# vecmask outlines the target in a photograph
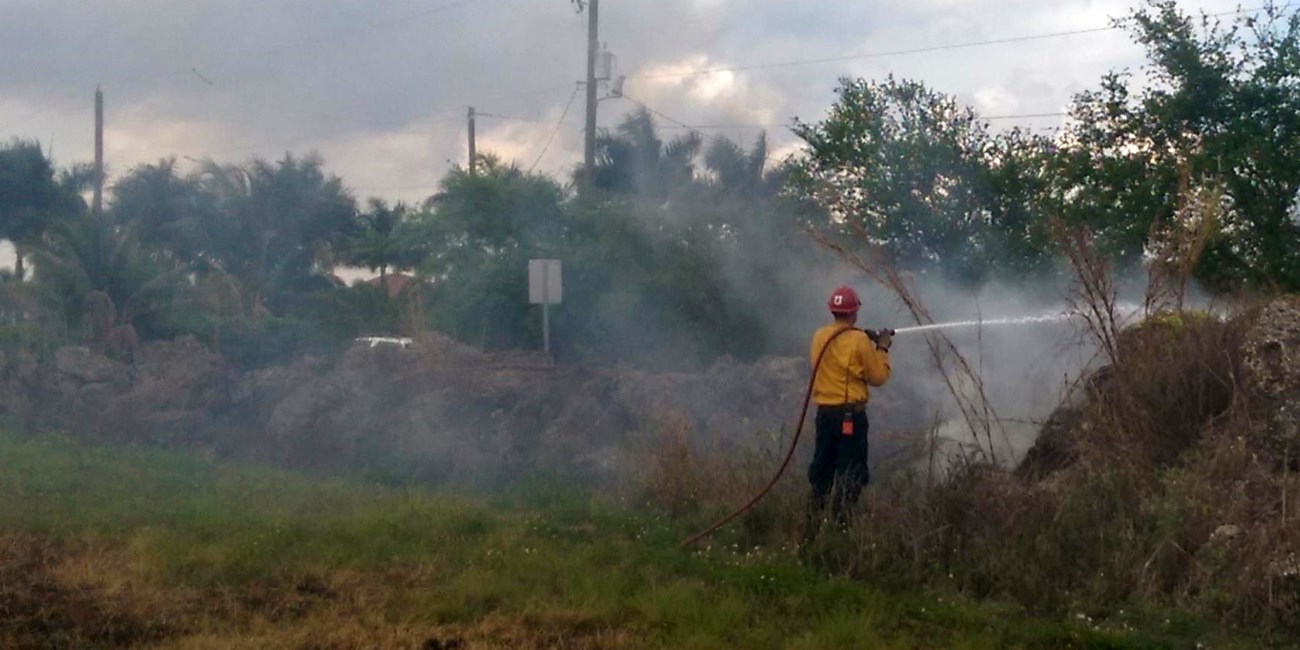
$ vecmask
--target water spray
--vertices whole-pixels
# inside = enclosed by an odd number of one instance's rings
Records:
[[[902,334],[938,330],[964,328],[992,326],[1008,326],[1058,322],[1067,321],[1078,316],[1078,313],[1066,312],[1059,313],[1011,318],[1004,318],[985,320],[970,320],[936,323],[897,328],[895,334]]]
[[[902,327],[895,330],[894,334],[914,333],[935,330],[1026,325],[1065,322],[1085,316],[1077,311],[1070,310],[1043,314],[1017,317],[1007,317],[991,319],[966,320]],[[1126,320],[1136,317],[1143,308],[1135,303],[1119,303],[1115,307],[1116,316],[1121,320]]]

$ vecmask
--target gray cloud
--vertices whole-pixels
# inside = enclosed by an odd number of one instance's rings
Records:
[[[449,163],[464,160],[464,111],[470,105],[496,116],[479,119],[480,148],[533,164],[585,68],[585,17],[574,13],[568,0],[279,0],[271,2],[248,0],[0,0],[0,136],[53,137],[56,155],[63,163],[87,159],[91,151],[90,95],[102,83],[109,105],[108,155],[114,172],[167,155],[235,159],[317,150],[357,192],[412,200],[428,194]],[[813,59],[1100,26],[1132,5],[1122,0],[1070,0],[1048,3],[1025,0],[807,1],[769,0],[604,0],[601,37],[617,55],[621,74],[636,75]],[[686,77],[629,79],[627,93],[688,124],[783,123],[795,116],[814,120],[828,108],[839,75],[879,77],[889,73],[918,78],[989,113],[1033,113],[1061,111],[1073,92],[1092,86],[1104,70],[1141,64],[1141,52],[1117,31],[1011,44]],[[581,147],[581,97],[537,168],[562,174],[576,161]],[[601,102],[601,124],[612,124],[634,106],[623,99]],[[1235,6],[1225,0],[1200,0],[1187,6],[1221,12]],[[793,144],[789,133],[778,127],[770,131],[777,149]],[[753,127],[722,131],[748,140],[757,134]],[[1053,126],[1059,119],[1021,120],[1027,126]]]

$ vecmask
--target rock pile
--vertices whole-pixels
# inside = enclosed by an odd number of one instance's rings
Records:
[[[1253,403],[1251,411],[1268,414],[1250,430],[1251,440],[1259,452],[1279,463],[1288,464],[1293,470],[1300,466],[1300,296],[1290,296],[1273,301],[1262,309],[1245,335],[1242,353],[1247,382]]]

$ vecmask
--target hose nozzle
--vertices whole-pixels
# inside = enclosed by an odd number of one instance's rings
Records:
[[[886,334],[890,337],[894,336],[897,332],[892,328],[870,329],[864,328],[863,330],[872,341],[878,343],[881,335]]]

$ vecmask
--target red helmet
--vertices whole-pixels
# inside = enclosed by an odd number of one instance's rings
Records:
[[[856,313],[859,310],[861,303],[856,293],[851,287],[845,286],[841,286],[832,292],[828,300],[828,306],[831,313],[837,315],[847,315]]]

